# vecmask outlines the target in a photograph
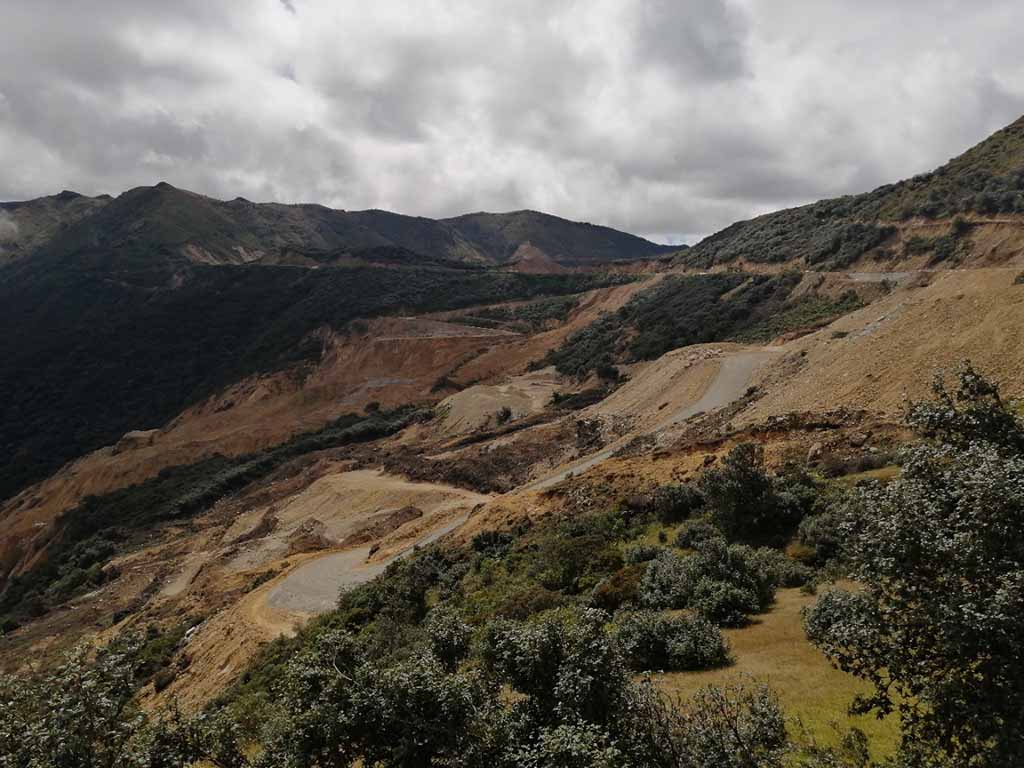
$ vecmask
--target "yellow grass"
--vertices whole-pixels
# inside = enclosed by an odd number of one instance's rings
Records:
[[[869,691],[869,686],[847,674],[832,668],[826,658],[808,642],[802,629],[800,610],[814,603],[815,597],[802,594],[798,589],[779,590],[777,602],[770,612],[758,617],[756,623],[741,629],[725,630],[737,663],[727,668],[702,672],[672,673],[656,676],[655,681],[664,691],[686,697],[705,685],[735,682],[738,675],[747,675],[768,683],[778,695],[789,717],[798,719],[819,744],[835,744],[837,740],[836,724],[843,730],[850,726],[857,726],[868,736],[873,757],[882,758],[893,754],[898,741],[898,724],[893,716],[880,721],[870,716],[850,716],[846,709],[856,693]]]
[[[861,480],[872,479],[877,480],[883,483],[887,483],[899,477],[901,469],[898,465],[892,465],[881,468],[848,475],[838,478],[839,482],[849,485],[854,485]]]

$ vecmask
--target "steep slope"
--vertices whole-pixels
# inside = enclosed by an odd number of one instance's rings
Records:
[[[179,264],[173,254],[158,249],[149,270],[144,269],[146,249],[129,245],[115,250],[87,249],[70,256],[54,253],[9,267],[0,286],[0,450],[9,458],[0,469],[0,498],[41,478],[71,458],[115,441],[126,431],[159,427],[191,403],[251,374],[289,369],[301,376],[305,366],[318,361],[325,350],[318,329],[345,330],[352,321],[387,314],[444,310],[535,296],[565,294],[624,280],[594,275],[526,275],[504,272],[425,267],[359,266],[314,269],[280,266],[243,267]]]
[[[676,257],[680,265],[703,268],[732,264],[765,265],[785,263],[819,269],[844,269],[872,251],[882,261],[897,262],[903,257],[928,252],[942,261],[956,254],[961,239],[969,237],[973,228],[1003,220],[1021,225],[1024,208],[1024,116],[935,171],[877,189],[869,193],[843,197],[767,214],[748,221],[737,222]],[[958,215],[964,218],[941,234],[946,240],[916,241],[907,250],[902,231],[924,220],[946,221]]]

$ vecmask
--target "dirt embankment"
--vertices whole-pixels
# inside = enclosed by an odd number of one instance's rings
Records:
[[[1006,394],[1014,398],[1024,394],[1024,285],[1015,284],[1018,269],[957,270],[933,273],[924,288],[911,281],[872,305],[839,319],[820,331],[786,344],[784,355],[766,369],[757,382],[767,393],[742,417],[747,423],[791,411],[816,411],[843,406],[899,414],[906,398],[927,397],[934,373],[941,368],[950,369],[963,359],[971,359],[977,368],[1001,384]]]
[[[625,305],[635,294],[646,289],[661,279],[661,274],[646,279],[624,285],[594,290],[583,294],[579,305],[570,315],[565,323],[557,328],[520,339],[500,348],[494,348],[470,359],[450,373],[450,377],[459,387],[478,383],[499,383],[506,375],[524,373],[529,363],[542,358],[548,351],[557,347],[569,336],[585,327],[607,312],[613,312]]]
[[[234,517],[217,539],[209,539],[206,550],[182,559],[179,571],[169,574],[163,595],[164,609],[206,599],[202,594],[233,578],[272,569],[273,578],[228,604],[201,624],[182,651],[191,662],[158,701],[176,700],[188,707],[199,706],[224,688],[242,670],[264,642],[291,631],[311,616],[334,607],[341,589],[366,581],[382,572],[391,561],[451,531],[490,497],[453,487],[413,482],[372,470],[328,471],[300,491],[280,499],[266,507],[254,507]],[[288,548],[296,533],[308,528],[313,521],[322,541],[333,545],[297,555]],[[263,535],[250,539],[244,535],[270,512],[279,522]],[[367,540],[364,535],[375,523],[391,523],[375,527],[380,536]],[[418,514],[397,514],[414,507]],[[358,545],[346,546],[349,539],[358,539]]]

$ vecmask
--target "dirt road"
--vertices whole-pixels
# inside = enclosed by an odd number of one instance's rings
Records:
[[[678,410],[657,424],[650,432],[657,433],[672,425],[680,423],[695,415],[711,411],[729,404],[744,394],[757,367],[779,353],[778,349],[759,349],[737,352],[722,359],[716,377],[700,398],[695,402]],[[517,490],[543,490],[564,480],[571,474],[579,474],[608,459],[635,435],[630,435],[617,441],[601,451],[583,458],[548,476],[526,485]]]
[[[341,592],[370,580],[382,573],[391,563],[412,553],[416,548],[429,544],[462,525],[468,518],[468,513],[463,513],[419,538],[416,542],[390,557],[368,562],[370,546],[336,552],[310,561],[295,569],[268,593],[265,603],[272,609],[301,614],[317,614],[333,609]]]
[[[414,544],[387,558],[369,562],[369,547],[339,551],[311,560],[297,568],[270,590],[266,597],[266,604],[270,609],[298,614],[315,614],[329,610],[335,606],[340,591],[369,581],[384,571],[390,563],[443,536],[463,524],[469,515],[462,513],[422,536]],[[727,405],[743,395],[757,367],[777,354],[778,350],[756,349],[736,352],[722,358],[714,380],[696,401],[672,413],[657,423],[651,431],[655,433],[698,414],[711,411]],[[601,451],[583,458],[546,477],[525,486],[520,490],[542,490],[564,480],[571,473],[578,474],[608,459],[634,435],[630,435],[614,443]]]

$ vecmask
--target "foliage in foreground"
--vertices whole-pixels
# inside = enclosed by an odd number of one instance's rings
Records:
[[[857,711],[899,712],[907,761],[920,765],[1009,766],[1024,763],[1024,673],[1020,625],[1024,602],[1024,425],[1004,408],[996,388],[967,366],[960,369],[958,390],[949,394],[940,381],[935,402],[913,404],[909,420],[939,437],[941,442],[923,444],[908,453],[901,478],[887,485],[866,487],[852,501],[841,524],[844,557],[863,588],[854,592],[835,590],[825,593],[805,618],[808,636],[841,668],[873,683],[873,693],[855,702]]]
[[[226,716],[186,718],[171,712],[150,719],[132,704],[135,691],[129,654],[101,650],[94,658],[81,648],[56,669],[26,685],[24,679],[0,678],[0,766],[156,768],[191,765],[200,760],[222,768],[374,765],[397,768],[452,766],[511,768],[515,766],[695,768],[711,764],[725,768],[777,767],[787,744],[783,716],[776,698],[763,686],[704,690],[691,702],[672,707],[646,682],[634,682],[617,643],[605,631],[608,614],[587,608],[534,623],[493,623],[482,639],[478,663],[456,665],[431,646],[404,660],[386,664],[370,661],[365,644],[344,630],[325,632],[292,660],[259,734],[261,745],[251,757],[242,748],[237,729]]]

